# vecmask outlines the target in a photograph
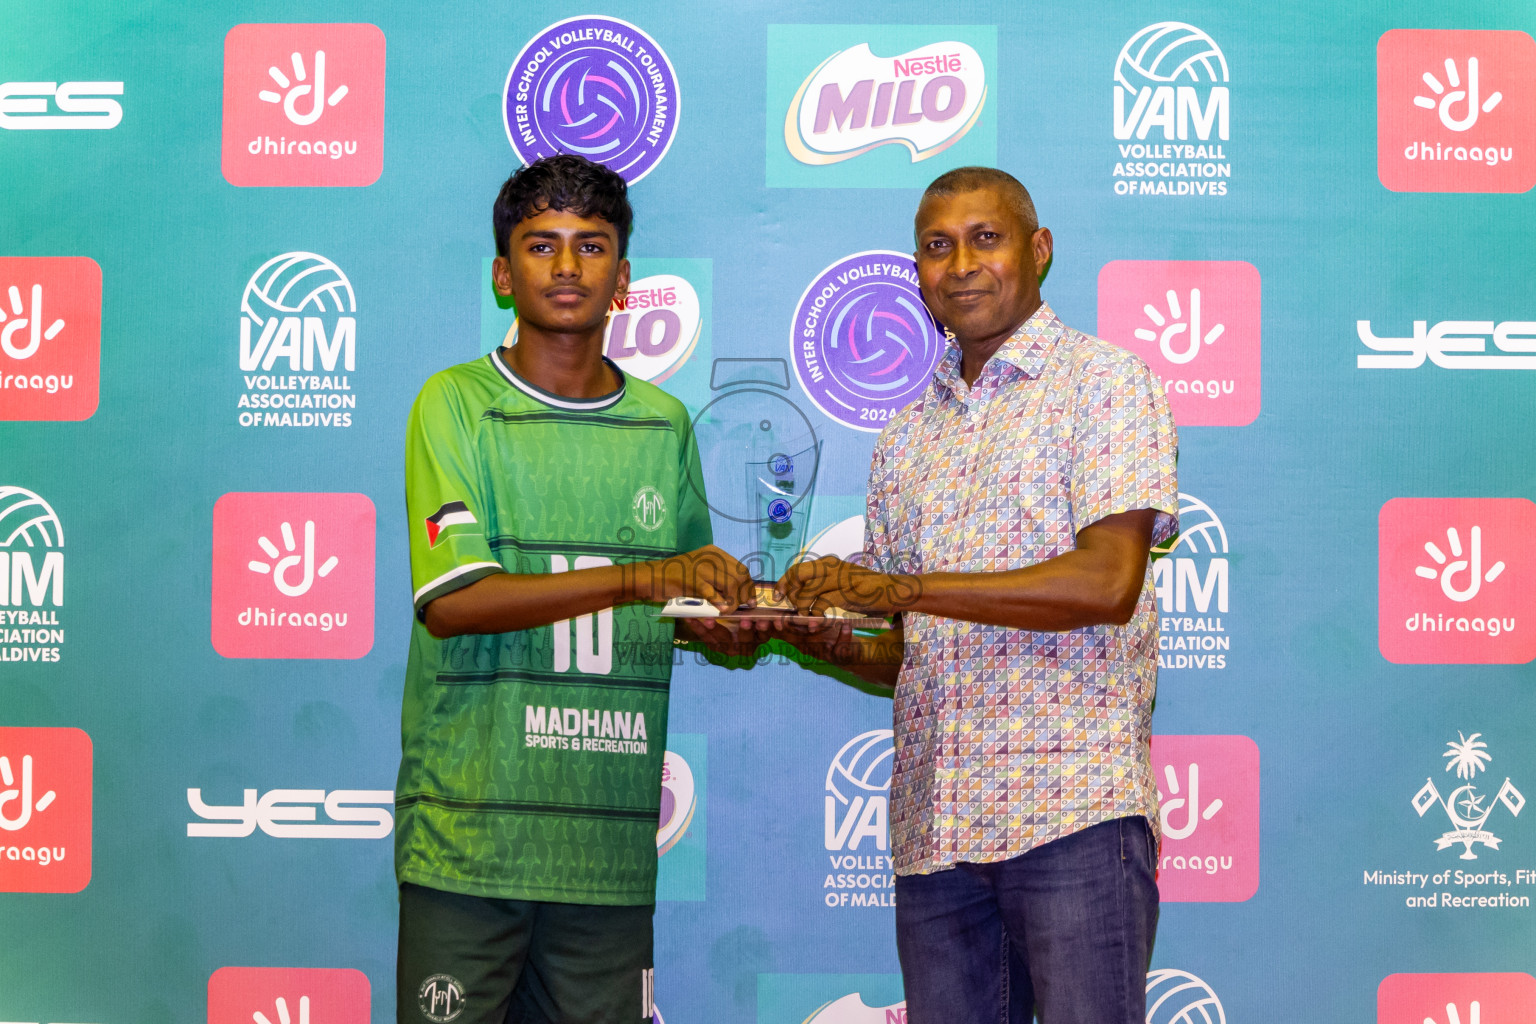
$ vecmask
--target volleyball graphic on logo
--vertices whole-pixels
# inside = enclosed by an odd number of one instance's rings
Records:
[[[63,546],[62,525],[51,507],[38,495],[28,490],[13,486],[0,486],[0,547],[54,548]]]
[[[270,259],[253,274],[242,297],[241,311],[258,324],[264,323],[266,315],[277,313],[356,313],[355,295],[347,277],[332,261],[311,252],[291,252]]]
[[[697,795],[694,777],[691,768],[685,759],[671,750],[667,750],[664,756],[660,814],[657,836],[658,855],[662,855],[669,851],[686,832],[697,808]]]
[[[1200,29],[1182,22],[1160,22],[1143,28],[1127,41],[1117,59],[1114,76],[1115,82],[1135,93],[1139,82],[1173,83],[1177,81],[1223,83],[1229,81],[1228,68],[1223,54],[1212,38]]]
[[[1226,1024],[1224,1010],[1213,990],[1202,980],[1188,972],[1172,969],[1161,969],[1149,973],[1146,986],[1147,1024]]]
[[[826,791],[846,805],[855,792],[884,793],[889,791],[894,753],[893,729],[881,729],[866,732],[854,737],[839,750],[829,766],[826,781]]]
[[[1228,539],[1223,525],[1209,506],[1199,499],[1181,492],[1179,496],[1179,533],[1153,549],[1154,556],[1168,555],[1182,547],[1191,553],[1224,554],[1228,552]]]

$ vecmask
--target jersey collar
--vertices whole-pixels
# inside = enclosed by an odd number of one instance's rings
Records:
[[[627,376],[609,357],[603,356],[603,362],[614,371],[620,381],[619,388],[608,394],[589,399],[574,398],[558,395],[538,387],[512,370],[502,359],[499,348],[489,354],[490,363],[511,385],[537,401],[555,408],[574,411],[591,411],[609,408],[618,403],[624,396],[627,386]]]

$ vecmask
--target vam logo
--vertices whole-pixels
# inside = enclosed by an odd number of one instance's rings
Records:
[[[825,415],[852,429],[878,432],[891,417],[923,393],[944,350],[944,333],[923,305],[912,256],[891,251],[869,251],[850,255],[825,268],[806,288],[796,308],[790,335],[791,359],[803,390]]]
[[[1157,880],[1162,899],[1169,902],[1232,902],[1248,900],[1256,891],[1259,880],[1259,750],[1252,740],[1244,736],[1153,736],[1151,761],[1158,784],[1159,810],[1163,835]]]
[[[1501,973],[1421,974],[1391,974],[1378,987],[1378,1024],[1499,1024],[1532,1019],[1536,1012],[1536,980],[1529,973]]]
[[[102,277],[100,267],[87,257],[0,257],[0,421],[31,420],[84,420],[96,412],[99,393]]]
[[[105,97],[124,95],[124,83],[119,81],[78,81],[62,82],[17,81],[0,83],[0,128],[11,130],[105,130],[115,128],[121,123],[123,112],[120,102]]]
[[[1240,426],[1252,423],[1261,408],[1261,290],[1258,269],[1244,261],[1113,261],[1103,266],[1098,279],[1099,335],[1141,356],[1162,380],[1178,425]]]
[[[1454,771],[1461,784],[1452,790],[1448,796],[1442,797],[1433,780],[1428,778],[1411,802],[1419,816],[1423,817],[1431,807],[1440,806],[1446,814],[1451,828],[1435,841],[1437,851],[1444,851],[1459,843],[1463,846],[1462,860],[1477,860],[1473,847],[1480,844],[1491,850],[1499,850],[1500,839],[1484,827],[1498,805],[1502,804],[1516,818],[1527,801],[1507,776],[1494,797],[1479,792],[1473,782],[1478,772],[1485,770],[1492,758],[1478,732],[1469,736],[1458,732],[1458,740],[1447,742],[1445,772]]]
[[[92,742],[82,729],[0,727],[0,892],[34,892],[65,893],[81,891],[90,881],[92,857]]]
[[[1197,976],[1185,971],[1174,969],[1158,969],[1148,973],[1146,986],[1147,1024],[1226,1024],[1224,1009],[1212,987]]]
[[[357,302],[351,283],[337,265],[321,255],[303,251],[283,254],[265,261],[245,285],[241,305],[239,363],[244,386],[237,405],[240,426],[293,427],[351,427],[356,401],[348,375],[356,369]]]
[[[1209,35],[1193,25],[1173,21],[1150,24],[1133,35],[1123,46],[1114,65],[1113,128],[1119,152],[1113,173],[1116,195],[1226,195],[1231,172],[1224,146],[1230,140],[1230,106],[1229,69],[1223,52]]]
[[[1357,368],[1382,369],[1412,369],[1421,366],[1427,358],[1437,366],[1446,369],[1499,370],[1506,369],[1536,369],[1536,345],[1536,321],[1440,321],[1429,327],[1427,321],[1414,321],[1412,337],[1377,337],[1369,320],[1357,320],[1357,337],[1374,355],[1357,354]],[[1489,337],[1498,353],[1493,355],[1486,347]]]
[[[609,167],[631,184],[643,178],[663,159],[677,131],[680,106],[677,76],[666,54],[650,36],[633,24],[614,18],[594,15],[571,18],[551,25],[529,39],[509,69],[503,91],[503,122],[510,145],[525,164],[559,153],[576,153]]]
[[[57,662],[66,636],[59,617],[64,604],[64,530],[57,514],[40,496],[24,488],[0,484],[0,662]]]
[[[208,985],[208,1024],[368,1024],[371,1012],[371,987],[366,974],[353,969],[308,968],[223,967],[212,973]]]
[[[366,186],[376,181],[382,172],[385,71],[385,39],[380,29],[370,24],[242,24],[230,29],[225,40],[222,164],[225,179],[236,186]]]
[[[894,875],[892,859],[889,855],[889,792],[894,753],[894,731],[889,729],[878,729],[859,734],[844,744],[833,758],[826,773],[824,804],[824,844],[831,870],[823,881],[824,901],[828,907],[867,906],[893,906]]]
[[[213,531],[212,643],[222,656],[234,658],[361,658],[373,643],[375,510],[370,498],[357,494],[229,493],[215,504]]]
[[[200,788],[188,788],[187,803],[199,820],[187,824],[187,836],[203,838],[242,838],[252,835],[258,827],[266,834],[278,838],[327,839],[377,839],[387,837],[393,829],[394,792],[389,790],[355,790],[275,789],[259,795],[257,789],[244,789],[242,804],[228,806],[212,805],[205,802]],[[318,806],[324,809],[328,822],[316,823]]]
[[[996,49],[996,28],[981,26],[891,26],[769,25],[768,47],[767,184],[776,187],[920,187],[949,167],[995,162],[996,113],[990,108]]]
[[[1383,656],[1394,663],[1427,664],[1526,663],[1536,657],[1536,592],[1529,584],[1536,574],[1536,504],[1524,498],[1395,498],[1383,505],[1379,518],[1379,645]]]
[[[1206,503],[1191,495],[1179,493],[1180,534],[1154,549],[1153,573],[1160,619],[1159,667],[1225,670],[1230,644],[1223,616],[1229,612],[1229,543],[1223,523]]]
[[[784,141],[793,157],[804,164],[817,165],[846,161],[882,145],[904,145],[913,163],[930,158],[953,145],[974,126],[986,102],[986,73],[978,52],[961,41],[934,42],[893,57],[877,56],[866,43],[835,53],[810,73],[797,91],[784,120]]]
[[[1536,183],[1536,40],[1523,31],[1391,29],[1378,40],[1378,175],[1383,185],[1392,191],[1463,192],[1524,192]]]

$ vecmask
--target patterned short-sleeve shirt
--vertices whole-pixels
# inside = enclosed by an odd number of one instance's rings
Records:
[[[1138,813],[1157,823],[1157,798],[1150,762],[1151,707],[1156,685],[1157,624],[1150,562],[1131,622],[1052,633],[1013,629],[913,613],[904,615],[905,652],[894,701],[896,754],[891,787],[891,835],[897,873],[929,873],[958,863],[1003,860],[1100,822]],[[881,434],[873,457],[868,500],[868,555],[891,572],[995,572],[1025,567],[1075,549],[1077,532],[1109,514],[1156,508],[1155,544],[1177,529],[1176,434],[1164,391],[1140,357],[1064,326],[1044,303],[987,362],[971,387],[960,377],[960,352],[952,342],[923,397],[897,415]]]

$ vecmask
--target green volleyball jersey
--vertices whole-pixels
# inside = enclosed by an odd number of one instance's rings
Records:
[[[615,905],[653,903],[673,629],[650,605],[630,604],[524,631],[436,640],[420,621],[427,602],[493,573],[551,573],[669,556],[710,543],[711,529],[687,413],[682,404],[647,382],[620,375],[621,389],[599,399],[579,400],[546,393],[512,372],[497,353],[438,373],[427,382],[411,413],[407,437],[406,486],[415,609],[403,710],[403,757],[397,787],[396,866],[399,880],[479,896]]]

